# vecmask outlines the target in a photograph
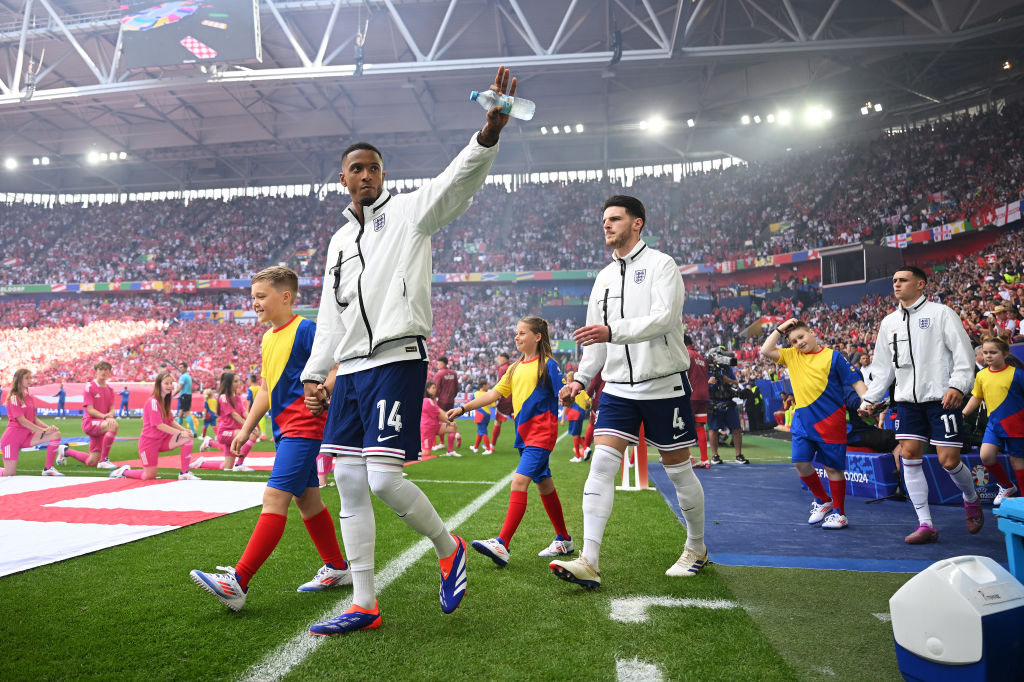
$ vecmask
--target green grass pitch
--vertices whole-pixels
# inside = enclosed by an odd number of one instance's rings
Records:
[[[468,593],[459,610],[446,617],[438,607],[438,562],[430,549],[379,593],[383,627],[327,640],[286,673],[287,680],[452,680],[615,680],[617,662],[635,659],[658,667],[665,680],[899,680],[890,625],[872,614],[888,612],[888,597],[911,576],[896,574],[710,566],[696,579],[669,579],[663,574],[681,552],[685,531],[655,491],[618,492],[602,549],[603,588],[589,593],[553,577],[538,553],[554,536],[535,490],[531,488],[528,510],[511,547],[511,562],[504,570],[470,549]],[[282,542],[252,582],[244,611],[232,613],[189,581],[188,570],[235,564],[260,513],[258,507],[171,532],[0,579],[0,680],[233,680],[245,678],[253,668],[350,595],[349,587],[322,593],[297,593],[295,587],[311,578],[321,563],[293,506]],[[495,455],[437,458],[405,469],[447,521],[515,469],[511,424],[506,426]],[[571,444],[563,437],[552,455],[551,466],[570,530],[582,537],[581,493],[588,466],[569,463]],[[740,608],[717,610],[687,607],[652,606],[647,622],[623,624],[609,618],[612,600],[636,596],[733,600]],[[375,501],[377,528],[376,564],[378,573],[421,539],[383,505]],[[496,536],[508,502],[507,486],[454,529],[468,541]],[[789,443],[747,436],[743,452],[754,461],[787,461]],[[266,480],[267,472],[245,474],[205,470],[204,479]],[[19,473],[38,474],[43,453],[21,455]],[[62,470],[70,476],[107,475],[71,461]],[[135,458],[135,442],[116,443],[112,459]],[[737,504],[749,504],[752,515],[771,511],[737,490]],[[323,492],[333,514],[339,509],[336,487]],[[69,435],[78,435],[77,420],[54,421]],[[138,434],[140,420],[126,420],[120,435]],[[472,443],[473,423],[460,422],[464,438]],[[262,442],[255,451],[273,449]]]

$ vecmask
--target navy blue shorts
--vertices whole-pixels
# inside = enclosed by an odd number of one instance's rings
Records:
[[[997,446],[999,450],[1013,457],[1024,458],[1024,438],[1002,437],[996,434],[990,422],[985,431],[982,442],[986,444],[991,444]]]
[[[284,437],[276,444],[277,448],[272,471],[266,486],[288,492],[297,497],[301,497],[309,487],[319,487],[316,465],[316,460],[320,450],[320,442],[315,440],[295,437]]]
[[[582,416],[578,419],[568,421],[568,434],[571,436],[578,437],[582,435],[582,431],[583,425],[586,420],[586,416]]]
[[[526,476],[532,479],[535,483],[539,483],[548,478],[551,478],[551,472],[549,466],[550,451],[536,446],[528,446],[520,449],[520,462],[516,469],[516,473]]]
[[[490,420],[489,416],[476,423],[477,435],[484,436],[488,435],[488,427]]]
[[[897,440],[915,440],[930,443],[937,446],[963,447],[963,416],[960,409],[948,410],[943,409],[940,400],[922,403],[896,402],[896,413],[895,430]]]
[[[709,409],[708,413],[707,424],[709,429],[731,431],[740,429],[740,422],[738,409],[734,403],[724,410]]]
[[[594,436],[607,435],[622,438],[633,444],[638,443],[639,428],[643,425],[646,444],[665,451],[680,450],[696,445],[693,416],[688,395],[658,400],[636,400],[624,398],[603,392],[601,400],[601,408],[595,426]]]
[[[423,387],[426,383],[427,363],[415,359],[381,366],[350,374],[338,375],[330,401],[321,452],[337,457],[384,456],[406,461],[417,460],[420,449],[420,423],[423,397]]]
[[[810,462],[815,461],[832,468],[845,471],[846,466],[846,455],[847,447],[845,443],[836,444],[819,442],[799,435],[794,435],[792,442],[792,462]]]

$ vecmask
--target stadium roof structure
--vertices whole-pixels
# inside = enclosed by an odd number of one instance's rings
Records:
[[[129,69],[124,55],[119,3],[112,0],[0,0],[0,157],[13,157],[16,168],[0,171],[0,192],[81,193],[335,182],[341,150],[353,141],[368,140],[382,148],[390,177],[422,177],[435,174],[482,122],[482,111],[467,99],[471,89],[486,89],[499,65],[508,65],[519,78],[520,95],[538,102],[535,119],[510,123],[494,172],[508,173],[671,164],[725,156],[758,159],[849,135],[868,135],[966,105],[1018,98],[1022,87],[1024,2],[993,0],[260,0],[262,62],[185,64],[172,67]],[[831,111],[832,121],[808,129],[798,118],[808,105]],[[89,152],[115,154],[117,161],[91,163]],[[364,42],[361,74],[356,65],[356,43]],[[777,117],[785,109],[796,119],[787,127]],[[869,101],[883,106],[862,116],[860,109]]]

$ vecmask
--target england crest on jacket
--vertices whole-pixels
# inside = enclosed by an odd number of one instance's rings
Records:
[[[918,320],[919,328],[923,330],[930,328],[931,324],[931,319],[926,317],[927,318],[922,318]]]
[[[646,274],[646,269],[639,269],[634,272],[634,282],[638,284],[642,283],[644,281]]]
[[[379,232],[385,227],[386,214],[382,214],[374,218],[373,223],[373,232]]]

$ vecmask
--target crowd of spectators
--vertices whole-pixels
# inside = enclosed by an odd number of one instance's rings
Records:
[[[265,329],[247,319],[238,324],[179,320],[180,312],[199,309],[246,310],[249,298],[240,293],[172,295],[154,294],[20,299],[0,303],[0,377],[8,377],[16,367],[29,366],[41,382],[85,380],[98,359],[109,360],[119,380],[144,381],[151,379],[159,365],[187,361],[202,385],[209,385],[226,364],[245,372],[258,370],[259,340]],[[432,359],[445,354],[462,377],[464,387],[474,386],[483,378],[493,380],[494,357],[501,350],[516,358],[513,336],[515,324],[522,316],[547,312],[551,341],[569,341],[573,330],[582,323],[585,296],[556,296],[547,285],[436,284],[433,288],[434,329],[427,345]],[[750,379],[785,377],[785,370],[759,357],[758,350],[766,332],[785,319],[796,316],[810,323],[824,343],[841,351],[852,360],[871,353],[880,319],[894,307],[891,297],[879,294],[851,306],[821,303],[805,304],[796,296],[766,300],[750,309],[719,307],[707,314],[683,316],[696,347],[704,352],[720,346],[737,354],[742,376]],[[998,334],[1010,341],[1024,341],[1024,230],[1008,232],[984,251],[932,268],[929,292],[960,314],[972,339]],[[320,294],[305,288],[302,301],[315,307]],[[553,298],[564,305],[565,315],[551,314]],[[565,362],[576,361],[574,350],[558,356]]]
[[[669,175],[637,178],[628,189],[605,180],[518,185],[512,192],[502,185],[488,185],[478,192],[469,210],[432,240],[435,272],[594,269],[606,264],[607,252],[600,240],[600,206],[609,195],[624,192],[638,196],[648,206],[647,238],[682,264],[707,263],[874,239],[972,217],[1024,196],[1024,105],[1017,103],[972,117],[962,117],[900,134],[886,134],[867,142],[845,142],[810,152],[789,154],[771,163],[743,165],[685,176],[678,182]],[[136,202],[85,207],[65,205],[48,208],[21,204],[4,207],[4,229],[0,235],[0,283],[11,284],[247,277],[266,265],[288,260],[305,276],[321,276],[327,243],[340,222],[347,197],[333,192],[323,199],[312,196],[239,198],[226,202],[212,200]]]

